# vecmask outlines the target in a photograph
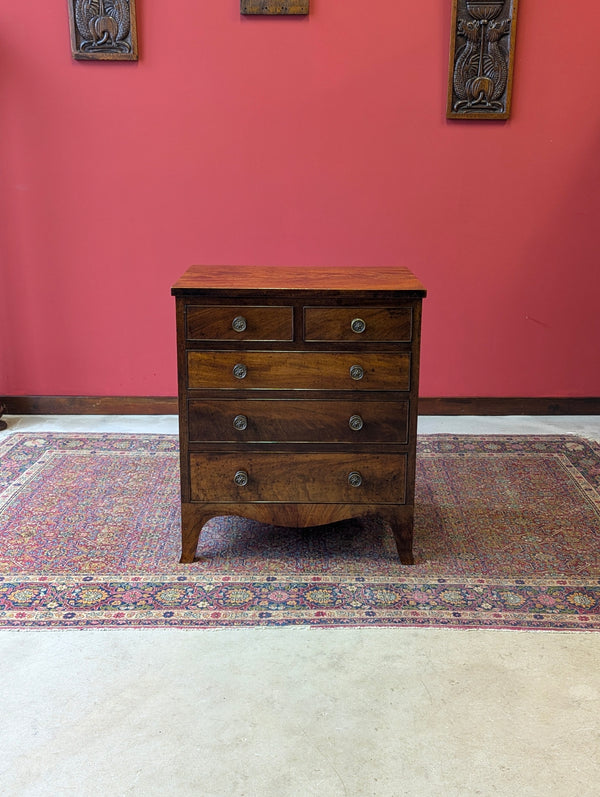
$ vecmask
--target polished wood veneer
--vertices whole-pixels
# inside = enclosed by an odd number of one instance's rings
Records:
[[[367,446],[373,443],[390,444],[406,444],[408,440],[408,418],[409,402],[400,400],[365,401],[330,399],[326,400],[310,399],[273,399],[265,400],[236,396],[236,398],[215,398],[191,399],[188,404],[189,440],[193,442],[264,443],[273,444],[277,442],[314,442],[316,423],[323,440],[333,443],[344,443],[351,446]]]
[[[242,357],[238,351],[219,351],[187,352],[188,389],[213,388],[229,389],[314,390],[325,390],[330,389],[360,391],[379,390],[408,390],[410,385],[410,353],[362,353],[358,363],[355,353],[332,351],[315,353],[304,351],[269,352],[246,350]],[[238,365],[245,367],[244,375],[240,376],[235,370]],[[352,373],[355,366],[361,369],[359,379]]]
[[[289,341],[293,339],[293,316],[291,307],[217,307],[209,306],[189,306],[186,315],[187,335],[188,339],[251,341]],[[235,329],[232,325],[232,312],[234,319],[243,317],[246,324],[245,329]]]
[[[376,454],[362,453],[359,458],[355,453],[301,453],[252,451],[220,452],[190,453],[190,476],[192,501],[212,502],[217,494],[221,500],[238,504],[260,502],[278,503],[361,504],[365,503],[390,504],[404,503],[406,495],[406,454]],[[243,480],[238,484],[233,476],[238,473],[247,474],[248,481]],[[349,478],[352,473],[360,474],[360,483],[353,484]]]
[[[375,513],[391,524],[401,562],[412,563],[412,541],[421,308],[425,288],[407,269],[363,269],[228,267],[194,266],[173,287],[177,311],[182,520],[182,562],[193,561],[203,524],[214,516],[234,514],[277,525],[308,526],[324,524]]]
[[[356,334],[348,323],[348,314],[361,318],[365,324],[365,328],[361,334],[363,342],[369,341],[373,342],[382,341],[410,342],[412,333],[412,313],[411,308],[396,307],[392,308],[372,308],[366,307],[346,308],[324,307],[326,308],[309,307],[304,310],[305,326],[304,340],[309,341],[356,341]]]

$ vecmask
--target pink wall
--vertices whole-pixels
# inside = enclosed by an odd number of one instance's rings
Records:
[[[597,44],[600,10],[597,0],[578,0],[575,20],[563,2],[521,2],[512,120],[507,123],[446,122],[445,117],[450,1],[313,0],[310,18],[240,18],[238,0],[149,2],[137,0],[140,63],[84,63],[71,60],[66,3],[33,0],[0,5],[0,395],[172,395],[176,392],[174,314],[170,286],[190,263],[408,265],[428,286],[423,329],[422,394],[429,396],[600,396],[600,273],[597,238],[600,215],[600,49]]]

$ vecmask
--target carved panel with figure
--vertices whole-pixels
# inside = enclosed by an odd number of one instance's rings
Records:
[[[82,60],[137,60],[138,56],[135,0],[68,0],[72,54],[75,59]]]
[[[244,15],[307,15],[309,12],[309,0],[241,0],[240,5],[240,12]]]
[[[453,0],[447,118],[456,119],[508,119],[510,115],[518,0]]]

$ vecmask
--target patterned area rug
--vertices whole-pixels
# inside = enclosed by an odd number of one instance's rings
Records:
[[[341,626],[485,627],[490,628],[600,630],[600,445],[574,437],[522,436],[429,436],[419,438],[414,568],[400,565],[390,528],[375,517],[311,529],[283,529],[233,517],[214,519],[204,527],[199,550],[208,560],[188,565],[178,564],[180,535],[177,437],[164,435],[64,434],[12,434],[0,437],[0,628],[130,627]]]

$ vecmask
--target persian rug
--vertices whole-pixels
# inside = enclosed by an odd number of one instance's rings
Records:
[[[183,566],[178,563],[180,539],[178,437],[161,435],[13,433],[0,436],[0,628],[169,627],[192,628],[303,625],[322,627],[384,626],[576,630],[600,630],[600,445],[571,436],[424,436],[418,441],[415,543],[416,566],[406,567],[398,561],[390,527],[375,517],[307,529],[278,528],[235,517],[214,518],[204,528],[198,551],[207,559]]]

